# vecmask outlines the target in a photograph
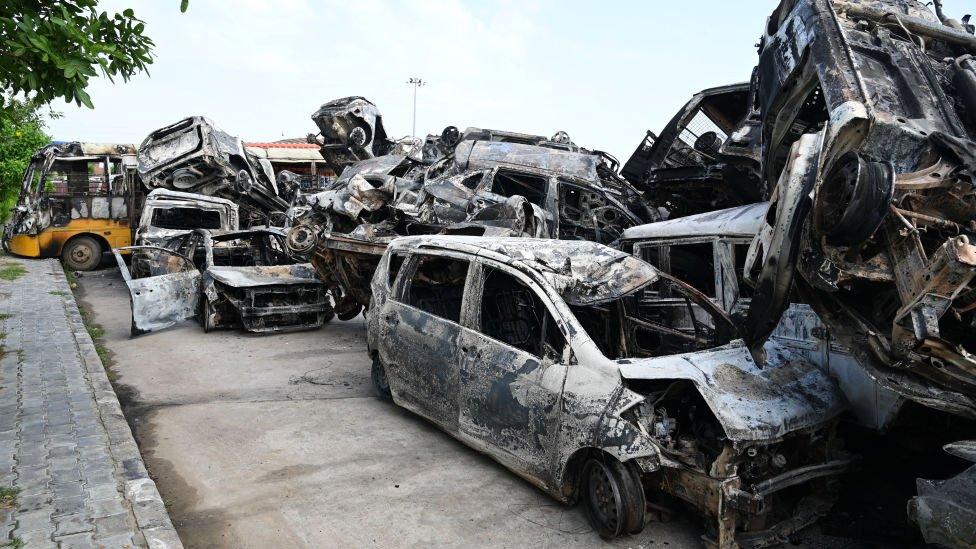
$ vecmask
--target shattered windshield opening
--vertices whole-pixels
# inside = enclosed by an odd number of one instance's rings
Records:
[[[211,211],[194,208],[161,208],[153,211],[150,225],[161,229],[184,230],[191,230],[199,228],[206,229],[221,229],[220,213],[216,211]]]
[[[570,309],[584,329],[605,356],[611,359],[656,357],[703,350],[723,345],[736,338],[736,331],[728,318],[706,299],[679,281],[663,274],[637,290],[607,302],[587,305],[570,304]]]
[[[283,240],[274,235],[262,235],[241,235],[236,238],[214,239],[212,245],[213,266],[222,267],[244,267],[289,265],[297,262],[287,253]]]

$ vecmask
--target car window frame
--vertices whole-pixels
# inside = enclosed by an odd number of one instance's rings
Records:
[[[481,304],[484,293],[484,284],[486,277],[486,268],[496,269],[505,273],[524,285],[540,299],[554,323],[555,327],[559,330],[564,342],[563,349],[559,352],[560,357],[556,362],[568,365],[572,362],[571,358],[575,353],[573,349],[573,343],[566,329],[567,321],[541,286],[529,276],[517,269],[503,263],[486,258],[479,258],[479,262],[471,264],[477,267],[475,272],[469,271],[468,288],[466,288],[466,298],[470,297],[471,301],[465,302],[471,306],[462,308],[462,326],[494,342],[516,351],[528,354],[540,360],[544,361],[547,357],[536,355],[495,338],[483,332],[480,325],[481,309]]]
[[[472,255],[445,250],[403,250],[407,256],[399,272],[389,295],[389,301],[398,305],[409,308],[428,315],[439,320],[462,326],[469,299],[469,289],[471,281],[473,267],[477,263]],[[404,301],[404,295],[408,282],[413,276],[420,262],[423,257],[447,257],[452,259],[466,261],[468,265],[468,270],[465,277],[459,321],[454,321],[419,308]],[[391,250],[388,255],[392,256],[398,250]]]

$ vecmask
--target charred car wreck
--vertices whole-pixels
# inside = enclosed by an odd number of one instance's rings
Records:
[[[395,239],[387,248],[372,282],[374,304],[367,311],[367,340],[376,391],[433,422],[463,442],[487,454],[561,501],[582,501],[594,528],[606,539],[643,530],[648,499],[662,493],[688,502],[706,517],[706,541],[717,547],[759,547],[777,543],[831,508],[831,481],[850,464],[833,442],[834,419],[844,408],[844,398],[823,370],[774,342],[766,343],[767,363],[762,369],[753,359],[729,317],[697,290],[630,255],[595,243],[538,239],[449,236],[420,236]]]
[[[621,169],[621,175],[642,191],[649,202],[664,210],[669,219],[758,202],[762,197],[759,170],[761,157],[759,120],[754,108],[752,87],[747,83],[707,89],[693,96],[671,120],[658,136],[649,131],[631,157]]]
[[[219,197],[234,201],[245,210],[246,225],[268,225],[275,213],[282,217],[289,205],[280,195],[270,162],[256,157],[247,150],[241,140],[220,130],[206,117],[193,116],[152,132],[138,148],[138,171],[148,189],[160,188]]]
[[[616,173],[616,161],[604,153],[589,151],[574,145],[562,131],[553,138],[473,128],[460,132],[450,126],[436,140],[436,152],[426,156],[392,154],[366,159],[347,167],[330,190],[305,198],[311,208],[289,233],[289,244],[296,253],[308,254],[335,296],[337,313],[341,319],[355,317],[370,301],[369,282],[387,243],[396,236],[446,233],[479,236],[524,236],[607,242],[617,239],[625,228],[658,218],[656,211],[649,208],[638,191]]]
[[[317,328],[333,316],[331,304],[325,288],[310,265],[296,261],[287,250],[284,233],[270,229],[257,229],[242,231],[213,231],[198,229],[192,232],[174,237],[164,247],[147,245],[116,249],[115,256],[130,293],[133,335],[164,328],[196,315],[205,332],[222,327],[241,327],[250,332],[268,332]],[[128,250],[132,255],[130,268],[120,254]]]
[[[935,13],[914,0],[783,0],[770,17],[760,44],[759,64],[752,78],[761,127],[763,194],[771,200],[765,223],[750,250],[744,272],[756,287],[746,322],[746,338],[760,362],[763,343],[776,326],[794,291],[811,305],[836,338],[854,353],[861,365],[879,386],[906,399],[953,416],[976,419],[976,212],[976,40],[972,25],[945,17],[939,0],[934,1]],[[972,468],[959,477],[934,483],[919,480],[919,495],[909,507],[927,540],[964,548],[976,545],[971,519],[976,490]],[[961,442],[948,448],[971,447],[971,443]]]
[[[871,353],[881,384],[894,385],[911,400],[976,419],[976,285],[976,247],[970,241],[976,234],[976,128],[976,103],[964,84],[976,79],[965,54],[976,51],[976,36],[943,24],[924,5],[913,1],[851,3],[839,0],[784,1],[773,14],[762,42],[756,85],[763,124],[763,177],[772,197],[768,222],[753,250],[757,289],[748,320],[755,344],[768,334],[783,309],[796,271],[799,284],[819,314],[849,346]]]

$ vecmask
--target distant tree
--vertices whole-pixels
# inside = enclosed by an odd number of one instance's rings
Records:
[[[143,34],[145,23],[136,17],[132,9],[112,14],[97,9],[97,0],[1,0],[0,5],[0,91],[12,95],[21,94],[37,104],[45,104],[60,96],[66,101],[93,108],[92,102],[86,90],[90,78],[100,73],[111,80],[120,76],[124,81],[145,70],[152,61],[153,40]],[[181,0],[181,11],[186,11],[189,0]]]
[[[50,142],[51,138],[45,132],[44,120],[36,104],[8,98],[0,112],[0,221],[6,220],[19,195],[21,179],[34,151]],[[57,113],[50,113],[48,117],[57,117]]]

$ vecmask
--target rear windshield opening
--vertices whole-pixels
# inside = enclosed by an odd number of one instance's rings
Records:
[[[191,230],[199,228],[206,229],[221,229],[221,214],[216,211],[191,208],[160,208],[154,210],[151,219],[151,225],[157,228],[179,230]]]
[[[538,206],[543,206],[546,197],[548,182],[546,178],[538,176],[513,172],[499,171],[494,178],[491,192],[507,197],[520,195],[526,198],[529,202]]]

